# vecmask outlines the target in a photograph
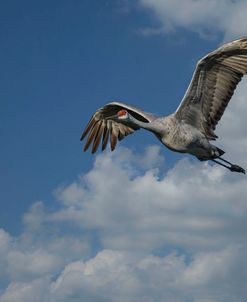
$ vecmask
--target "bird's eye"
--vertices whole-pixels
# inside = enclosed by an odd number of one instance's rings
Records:
[[[127,111],[125,110],[121,110],[117,112],[118,117],[121,117],[126,115],[127,113]]]

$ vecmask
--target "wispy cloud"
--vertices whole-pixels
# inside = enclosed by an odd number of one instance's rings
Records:
[[[240,0],[236,1],[230,0],[224,0],[220,1],[214,0],[187,0],[183,1],[175,0],[139,0],[138,2],[140,7],[147,9],[153,13],[160,24],[158,28],[151,28],[149,27],[141,30],[142,34],[163,33],[168,33],[177,29],[183,28],[193,32],[196,32],[203,37],[211,37],[219,34],[223,34],[227,40],[247,34],[247,22],[246,15],[247,5],[246,1]]]

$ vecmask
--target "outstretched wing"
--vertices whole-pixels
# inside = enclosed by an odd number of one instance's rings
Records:
[[[90,146],[93,141],[92,154],[96,152],[100,143],[102,136],[102,151],[106,148],[109,138],[112,152],[115,148],[118,140],[122,140],[126,136],[130,134],[139,129],[139,127],[132,125],[128,125],[112,119],[112,117],[116,115],[118,111],[124,109],[128,111],[132,116],[139,120],[143,122],[150,122],[155,119],[155,116],[142,110],[132,106],[123,103],[118,102],[114,102],[107,104],[102,108],[98,109],[91,118],[82,135],[81,140],[88,136],[86,143],[84,147],[85,152]]]
[[[177,109],[175,114],[178,119],[183,120],[187,123],[192,125],[199,129],[208,139],[216,139],[217,137],[214,132],[216,125],[221,118],[232,96],[237,85],[240,81],[243,75],[247,74],[247,37],[226,44],[205,56],[198,63],[190,84],[181,103]]]

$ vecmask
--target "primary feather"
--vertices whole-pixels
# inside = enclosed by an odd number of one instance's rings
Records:
[[[103,132],[102,149],[103,150],[105,149],[110,136],[110,143],[112,152],[115,148],[118,140],[122,140],[126,136],[130,134],[139,129],[138,126],[124,124],[119,121],[113,120],[112,117],[116,115],[119,111],[123,109],[127,111],[136,118],[143,122],[151,122],[155,118],[152,114],[144,112],[144,111],[133,106],[128,105],[120,102],[114,102],[107,104],[102,108],[98,109],[94,114],[90,120],[83,133],[80,140],[83,140],[88,134],[88,138],[84,148],[85,152],[89,147],[93,141],[92,153],[95,153],[97,151]]]
[[[181,103],[176,112],[178,118],[200,129],[209,139],[213,139],[217,138],[214,131],[218,122],[221,118],[237,86],[241,79],[247,72],[247,39],[246,37],[227,44],[210,53],[198,62],[194,75],[186,93]]]

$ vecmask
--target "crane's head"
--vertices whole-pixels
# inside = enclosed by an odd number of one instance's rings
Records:
[[[119,111],[118,110],[117,115],[118,119],[124,120],[128,120],[129,118],[129,113],[127,112],[128,111],[123,109]]]
[[[126,109],[122,109],[117,112],[117,114],[112,118],[121,123],[131,127],[136,130],[141,128],[148,129],[147,126],[149,124],[147,120],[147,122],[143,122],[141,119],[140,114],[136,113],[136,117],[137,115],[140,119],[140,120],[132,115],[132,111],[130,114]],[[135,114],[134,112],[133,110],[133,114]]]

